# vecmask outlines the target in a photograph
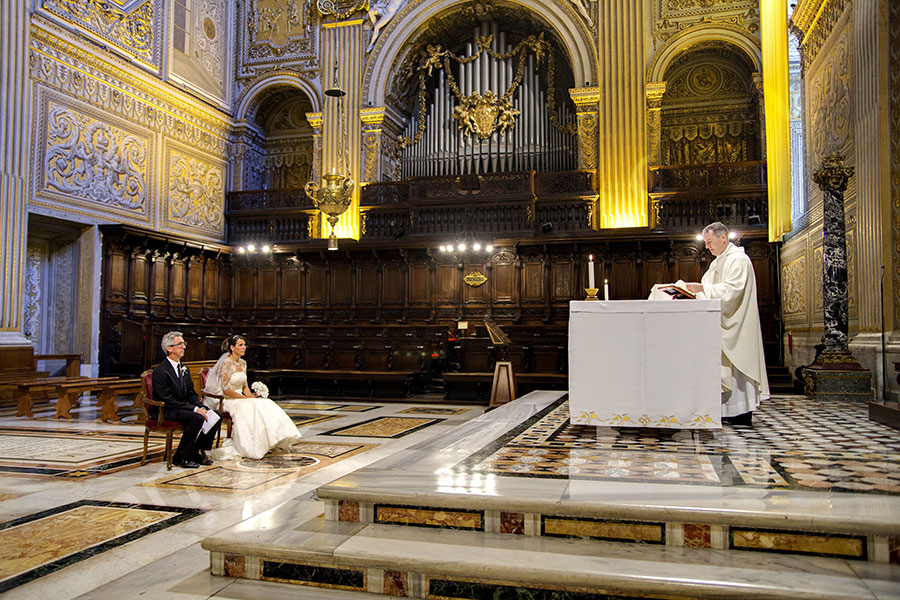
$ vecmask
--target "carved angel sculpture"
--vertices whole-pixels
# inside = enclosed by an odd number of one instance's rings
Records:
[[[373,49],[382,28],[387,25],[400,9],[403,6],[409,1],[407,0],[379,0],[368,10],[368,17],[373,27],[372,37],[366,51],[368,54]]]

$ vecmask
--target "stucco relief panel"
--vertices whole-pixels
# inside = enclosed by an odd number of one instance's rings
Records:
[[[823,322],[824,318],[823,309],[824,309],[823,290],[823,248],[821,245],[813,249],[813,259],[811,264],[810,281],[812,286],[814,299],[813,307],[815,312],[812,316],[813,322]]]
[[[224,238],[224,187],[226,168],[225,163],[208,156],[202,155],[171,141],[166,147],[164,169],[164,189],[166,200],[162,208],[163,214],[162,223],[166,228],[220,240]]]
[[[23,296],[23,334],[34,345],[36,349],[40,349],[39,343],[40,331],[41,281],[41,271],[46,250],[41,244],[29,243],[26,250],[25,269],[23,283],[24,287]]]
[[[782,274],[783,304],[784,317],[804,315],[807,309],[806,294],[806,256],[801,256],[784,265]]]
[[[759,30],[759,6],[757,0],[654,0],[653,5],[654,28],[653,33],[654,43],[658,46],[681,31],[696,25],[715,22],[739,28],[750,34],[757,34]]]
[[[153,163],[152,137],[149,132],[134,127],[93,109],[68,102],[49,94],[41,94],[36,122],[36,162],[34,188],[39,198],[97,211],[145,223],[149,221],[152,192],[151,167]]]
[[[171,34],[171,48],[169,52],[169,72],[171,78],[206,97],[225,105],[228,100],[229,85],[226,80],[230,34],[228,1],[224,0],[180,0],[172,3]]]
[[[74,27],[90,36],[112,45],[129,56],[159,71],[161,67],[161,36],[164,8],[164,0],[149,0],[137,4],[120,0],[42,0],[40,7],[41,11],[52,19],[60,20],[70,27]]]
[[[849,90],[850,84],[850,56],[848,44],[849,27],[845,26],[841,31],[836,33],[837,39],[820,53],[820,60],[815,63],[809,75],[806,92],[809,148],[809,163],[814,170],[821,163],[822,157],[835,152],[840,152],[848,157],[848,146],[852,138],[851,102]]]
[[[32,50],[29,59],[30,74],[36,89],[54,90],[62,103],[69,104],[74,99],[98,110],[97,114],[106,120],[113,116],[124,120],[130,126],[136,126],[159,132],[207,152],[224,154],[228,132],[228,123],[182,99],[171,96],[143,78],[116,68],[98,58],[88,55],[51,31],[47,31],[32,27]]]

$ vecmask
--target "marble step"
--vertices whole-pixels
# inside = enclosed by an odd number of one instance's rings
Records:
[[[210,552],[211,570],[214,575],[418,598],[457,598],[467,600],[529,596],[537,600],[565,597],[579,598],[614,596],[618,598],[740,598],[844,600],[900,598],[900,566],[812,556],[784,556],[757,552],[642,545],[583,539],[566,539],[330,521],[323,519],[320,503],[293,500],[202,541],[202,547]]]
[[[811,554],[883,563],[898,562],[900,535],[896,500],[889,496],[766,490],[742,488],[710,488],[659,484],[610,482],[581,489],[578,481],[529,479],[497,482],[492,494],[454,482],[429,481],[423,473],[406,481],[400,473],[394,480],[361,470],[317,489],[317,497],[325,502],[325,520],[369,524],[386,524],[532,536],[563,537],[572,536],[675,547],[689,546],[723,550],[757,550],[788,555]]]

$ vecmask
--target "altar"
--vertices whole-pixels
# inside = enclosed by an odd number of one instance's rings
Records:
[[[571,301],[570,306],[569,333],[569,405],[571,424],[582,425],[692,429],[713,429],[721,427],[721,356],[720,300],[642,300],[612,301]]]

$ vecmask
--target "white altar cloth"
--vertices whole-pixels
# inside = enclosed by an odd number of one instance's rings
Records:
[[[721,428],[721,394],[720,371],[721,357],[720,300],[633,301],[571,301],[570,306],[569,335],[569,403],[571,424],[579,425],[697,429]]]

